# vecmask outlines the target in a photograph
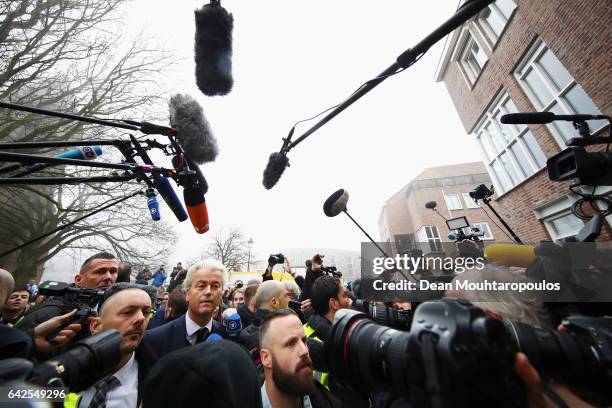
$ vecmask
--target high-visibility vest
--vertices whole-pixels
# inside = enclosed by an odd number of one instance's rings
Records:
[[[316,370],[313,370],[314,379],[322,385],[329,390],[329,373]],[[322,343],[324,342],[315,335],[314,337],[315,329],[311,327],[307,322],[304,326],[305,333],[308,338],[311,338]]]
[[[81,397],[82,396],[76,393],[70,393],[65,397],[64,402],[64,408],[77,408],[79,405]]]

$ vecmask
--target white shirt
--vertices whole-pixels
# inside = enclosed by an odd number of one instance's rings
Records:
[[[135,358],[135,353],[132,353],[130,360],[119,370],[113,374],[119,381],[120,385],[107,393],[106,400],[106,408],[119,408],[130,407],[137,408],[138,384],[138,363]],[[88,407],[96,391],[95,387],[93,386],[81,393],[81,399],[79,403],[79,407]]]
[[[202,326],[200,326],[192,320],[189,316],[189,312],[185,313],[186,329],[186,338],[188,342],[192,345],[194,345],[196,341],[197,336],[196,332],[202,328]],[[212,320],[212,316],[208,323],[204,327],[208,328],[209,334],[212,333],[212,327],[213,325]]]
[[[262,404],[263,408],[274,408],[271,403],[268,397],[265,382],[264,383],[261,388],[261,392]],[[303,399],[303,403],[302,407],[305,408],[312,408],[312,404],[311,403],[308,395],[305,395]]]

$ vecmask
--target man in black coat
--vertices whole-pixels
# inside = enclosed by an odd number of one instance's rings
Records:
[[[188,307],[187,313],[171,322],[146,332],[145,340],[153,349],[160,358],[165,355],[175,350],[205,341],[213,332],[226,339],[227,335],[222,324],[212,319],[213,314],[221,301],[226,272],[224,265],[217,260],[206,260],[198,262],[189,268],[183,284],[185,290]]]

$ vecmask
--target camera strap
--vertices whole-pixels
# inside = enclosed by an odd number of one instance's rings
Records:
[[[425,333],[422,337],[422,343],[421,352],[424,368],[426,380],[426,388],[431,404],[431,408],[443,408],[444,405],[441,393],[441,389],[439,381],[438,368],[436,363],[435,344],[435,337],[429,333]]]

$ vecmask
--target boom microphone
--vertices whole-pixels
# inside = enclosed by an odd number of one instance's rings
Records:
[[[426,208],[431,209],[435,209],[437,205],[436,201],[430,201],[425,204],[425,206]]]
[[[500,243],[496,243],[487,246],[484,250],[484,254],[488,261],[511,267],[527,267],[536,257],[535,248],[530,245],[523,245]]]
[[[263,178],[263,184],[266,189],[271,189],[278,181],[285,170],[289,165],[289,160],[285,153],[277,153],[275,152],[270,155],[268,163],[264,171]]]
[[[178,94],[171,97],[169,104],[171,126],[176,129],[176,136],[187,157],[198,164],[214,161],[218,153],[218,149],[217,142],[210,128],[202,108],[195,99],[187,95],[182,94]]]
[[[207,96],[227,95],[231,90],[233,85],[231,69],[233,16],[220,5],[220,0],[211,0],[210,4],[205,5],[200,9],[195,11],[195,22],[196,26],[195,41],[195,60],[196,68],[195,73],[197,86]]]
[[[545,124],[550,123],[556,120],[575,121],[597,120],[601,119],[605,119],[608,117],[601,115],[589,115],[585,114],[567,115],[557,115],[552,112],[524,112],[522,113],[516,113],[503,115],[500,120],[502,124]]]
[[[348,193],[345,189],[340,189],[335,192],[325,201],[323,206],[323,210],[326,216],[330,217],[334,217],[342,212],[347,210],[347,205],[349,197]]]
[[[154,177],[153,185],[163,198],[166,203],[175,215],[180,222],[185,221],[188,217],[183,206],[167,178],[162,176]]]

